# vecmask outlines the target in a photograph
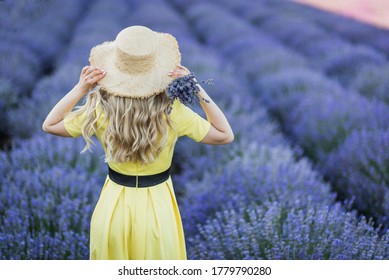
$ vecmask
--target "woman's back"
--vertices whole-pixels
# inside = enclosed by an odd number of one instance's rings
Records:
[[[114,170],[123,174],[140,175],[147,175],[159,173],[165,171],[170,167],[173,157],[174,147],[178,137],[187,136],[193,139],[194,141],[199,142],[203,139],[210,129],[211,124],[187,107],[176,100],[172,105],[170,112],[167,116],[170,120],[171,126],[168,126],[166,141],[166,145],[160,152],[154,161],[146,164],[142,164],[130,161],[126,162],[108,161],[108,165]],[[106,131],[109,121],[106,117],[106,113],[102,111],[101,106],[97,106],[95,114],[98,118],[95,126],[97,129],[95,135],[102,145],[105,152],[107,151],[107,147],[103,138],[104,132]],[[68,132],[74,137],[78,137],[82,135],[82,127],[86,118],[86,113],[75,116],[76,117],[69,116],[65,118],[65,126]]]

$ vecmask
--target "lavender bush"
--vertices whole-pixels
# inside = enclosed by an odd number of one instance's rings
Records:
[[[257,23],[260,29],[265,31],[280,40],[288,46],[312,59],[312,65],[320,69],[343,84],[348,85],[350,81],[357,73],[360,66],[367,64],[375,64],[382,65],[386,63],[386,57],[382,53],[363,45],[354,45],[344,41],[340,38],[313,24],[310,24],[308,20],[298,15],[293,15],[287,13],[283,14],[276,11],[273,16],[264,21]],[[244,0],[242,5],[247,4]]]
[[[18,96],[15,94],[16,90],[12,87],[12,85],[10,81],[4,78],[0,78],[0,99],[5,107],[6,108],[11,108],[16,106],[18,100]]]
[[[249,2],[237,0],[231,0],[227,1],[219,0],[212,0],[211,2],[218,5],[233,11],[240,14],[241,13],[247,11],[247,10],[252,8],[252,6]],[[258,2],[256,6],[257,7],[264,8],[264,7],[261,2]]]
[[[344,212],[340,205],[329,206],[312,204],[308,199],[302,208],[300,204],[302,200],[292,201],[293,207],[286,207],[279,201],[269,202],[259,206],[248,204],[244,198],[240,200],[242,207],[240,211],[232,210],[219,211],[212,220],[208,220],[206,224],[199,227],[200,233],[191,240],[190,259],[276,259],[281,260],[286,259],[323,260],[327,259],[336,260],[352,260],[389,259],[389,233],[380,236],[377,229],[373,228],[371,223],[364,219],[358,220],[354,213]]]
[[[33,91],[33,94],[31,98],[24,99],[20,101],[18,107],[7,112],[7,116],[12,127],[12,136],[20,138],[28,138],[41,131],[42,122],[47,114],[60,98],[73,88],[71,87],[76,84],[81,66],[75,65],[67,67],[62,67],[53,75],[40,80]]]
[[[18,99],[27,93],[26,91],[30,90],[37,79],[41,74],[42,70],[42,66],[41,62],[35,53],[31,52],[29,49],[22,45],[16,45],[12,42],[4,42],[0,47],[0,74],[2,78],[8,80],[11,84],[15,92],[10,92],[9,95],[16,95]]]
[[[289,46],[309,56],[314,55],[313,51],[308,48],[311,42],[320,41],[331,40],[330,35],[323,30],[313,25],[307,25],[307,22],[303,18],[290,16],[282,16],[273,15],[275,16],[270,18],[266,21],[262,22],[260,28],[266,30],[268,34],[270,34],[275,37],[282,41]]]
[[[202,224],[209,218],[213,217],[215,213],[229,207],[238,211],[240,206],[238,198],[244,200],[247,204],[254,203],[260,205],[268,201],[283,201],[286,208],[295,201],[304,197],[304,202],[309,200],[313,203],[328,205],[334,203],[334,196],[330,191],[329,186],[323,183],[306,160],[296,161],[291,150],[281,147],[270,147],[266,145],[257,146],[254,142],[243,151],[228,162],[224,164],[222,169],[217,172],[207,173],[200,182],[195,181],[192,186],[187,187],[191,190],[191,195],[187,197],[182,206],[184,223],[186,232],[192,235],[197,232],[197,224]]]
[[[15,88],[17,94],[26,95],[31,89],[35,81],[42,76],[44,71],[50,68],[53,63],[52,58],[61,51],[67,40],[71,35],[72,27],[78,20],[82,12],[88,5],[89,1],[68,1],[67,5],[63,5],[62,1],[54,0],[56,1],[37,1],[33,2],[17,1],[2,3],[4,14],[2,18],[2,26],[7,27],[0,31],[0,33],[6,40],[2,45],[0,52],[1,59],[0,68],[0,73],[2,77],[7,77]]]
[[[387,30],[374,26],[349,18],[327,12],[317,9],[311,9],[310,13],[304,13],[303,17],[309,20],[314,24],[319,25],[333,33],[353,43],[367,45],[383,53],[389,58],[389,52],[387,47],[388,43],[388,36],[389,34]],[[302,6],[296,5],[297,12],[301,10]],[[334,26],[333,22],[339,23]],[[299,16],[302,16],[301,12]]]
[[[53,167],[59,165],[63,165],[71,169],[79,169],[88,175],[94,174],[100,170],[100,166],[103,162],[102,156],[103,154],[102,149],[97,145],[93,147],[93,153],[88,153],[81,156],[80,151],[82,150],[85,143],[81,138],[75,140],[46,135],[41,135],[39,134],[30,139],[21,141],[14,141],[14,146],[11,152],[1,152],[1,158],[3,163],[0,168],[1,174],[11,174],[16,170],[20,169],[30,171],[34,173],[44,172],[47,167]]]
[[[301,68],[307,68],[308,63],[304,58],[284,48],[266,36],[259,35],[254,38],[241,38],[240,40],[232,42],[222,50],[222,55],[229,58],[229,61],[234,64],[234,68],[239,69],[240,72],[245,73],[245,75],[251,83],[255,82],[260,77],[263,79],[265,75],[273,74],[289,68],[295,70]],[[250,56],[250,62],[246,59]]]
[[[263,9],[267,10],[272,16],[289,17],[298,17],[305,20],[307,25],[312,25],[323,28],[328,32],[331,32],[333,38],[336,37],[340,37],[354,44],[362,44],[373,48],[383,53],[388,54],[387,46],[388,42],[388,31],[357,20],[310,6],[291,1],[273,0],[275,1],[260,1],[263,7],[259,6],[258,10]],[[256,10],[257,5],[251,5],[249,10]],[[335,21],[338,24],[334,24]]]
[[[389,94],[388,96],[389,88],[389,83],[387,78],[389,75],[389,64],[385,64],[384,66],[370,65],[366,65],[361,68],[358,73],[350,83],[350,87],[354,89],[363,95],[371,99],[375,98],[381,100],[389,105]]]
[[[206,0],[171,0],[167,1],[163,1],[166,5],[166,2],[168,2],[174,6],[179,12],[184,12],[189,9],[191,5],[196,5],[200,3],[206,2]]]
[[[289,69],[287,68],[272,75],[265,76],[264,78],[257,79],[253,84],[254,91],[264,104],[268,107],[269,111],[273,114],[282,122],[285,129],[289,130],[291,123],[289,124],[290,114],[295,111],[301,102],[307,98],[318,95],[324,95],[331,96],[336,93],[341,93],[342,89],[337,84],[320,74],[307,69]],[[245,64],[250,64],[247,60]]]
[[[115,0],[119,6],[123,6],[119,13],[108,13],[109,10],[105,1],[100,1],[96,3],[90,8],[88,13],[80,23],[74,33],[73,39],[69,45],[67,50],[58,60],[58,67],[55,73],[40,80],[33,90],[31,98],[22,100],[17,108],[6,112],[12,128],[12,133],[15,137],[26,138],[30,137],[40,130],[42,121],[54,104],[78,82],[80,72],[83,66],[87,64],[90,50],[93,46],[107,40],[113,40],[116,32],[125,26],[125,14],[129,12],[130,7],[124,8],[122,0]],[[104,23],[96,24],[95,17],[99,15]],[[29,118],[26,118],[26,113],[31,114]],[[105,25],[103,29],[101,25]]]
[[[22,169],[12,173],[13,178],[9,175],[2,178],[0,195],[1,199],[1,218],[0,259],[84,259],[88,257],[88,245],[89,221],[94,204],[97,200],[96,189],[100,182],[92,177],[88,179],[85,172],[80,173],[79,171],[66,169],[64,165],[48,168],[42,172],[30,172]]]
[[[0,185],[0,225],[0,259],[83,259],[88,258],[88,248],[89,220],[98,196],[99,190],[104,181],[104,174],[101,157],[102,151],[80,157],[80,151],[83,145],[82,141],[73,141],[45,135],[44,137],[35,137],[28,141],[23,141],[9,153],[0,153],[1,164],[0,169],[3,175]]]
[[[338,53],[334,52],[331,54],[323,64],[323,69],[326,74],[340,81],[341,84],[348,86],[350,82],[357,74],[361,66],[369,64],[374,65],[383,65],[387,62],[385,57],[381,54],[364,46],[354,46],[347,50],[343,50]]]
[[[372,130],[367,128],[360,131],[356,131],[350,135],[342,146],[331,154],[324,168],[324,173],[333,183],[343,200],[347,199],[352,201],[356,209],[368,216],[374,217],[378,222],[383,224],[387,227],[389,223],[389,158],[387,152],[389,148],[389,130]]]
[[[203,30],[203,38],[208,44],[215,45],[222,47],[225,45],[230,43],[232,38],[240,37],[244,36],[253,37],[255,36],[255,30],[251,28],[245,23],[236,18],[231,18],[227,21],[223,21],[223,24],[220,24],[220,19],[223,15],[223,13],[218,6],[213,5],[209,3],[205,3],[192,6],[192,10],[191,8],[186,15],[197,30]]]
[[[355,130],[359,130],[365,128],[384,128],[388,126],[389,112],[388,107],[379,102],[370,101],[358,95],[343,92],[329,95],[311,95],[302,100],[295,110],[291,114],[289,119],[291,132],[290,132],[293,137],[304,149],[310,157],[320,161],[324,161],[330,152],[334,150]]]
[[[175,186],[182,191],[182,185],[190,192],[187,196],[191,196],[192,188],[196,189],[195,185],[190,182],[200,180],[206,174],[218,173],[223,171],[225,165],[229,164],[230,161],[240,156],[244,153],[248,146],[254,143],[261,144],[266,144],[270,146],[274,146],[287,145],[287,141],[282,136],[275,125],[269,121],[268,117],[265,112],[261,110],[251,114],[241,114],[237,111],[233,112],[233,115],[229,115],[231,108],[226,108],[227,118],[231,119],[231,124],[234,128],[235,138],[234,142],[230,145],[225,147],[220,147],[197,145],[192,145],[187,138],[179,141],[176,147],[175,160],[179,164],[181,172],[174,176]]]
[[[284,116],[285,121],[283,125],[300,145],[306,149],[308,155],[318,161],[319,165],[325,163],[325,159],[332,150],[337,148],[347,137],[351,133],[355,130],[368,127],[386,127],[387,119],[387,107],[376,101],[369,101],[360,97],[353,92],[341,88],[332,81],[323,77],[321,82],[328,87],[329,91],[321,94],[327,94],[326,96],[316,95],[307,95],[303,94],[300,99],[296,97],[299,93],[298,87],[295,94],[291,95],[296,99],[283,99],[282,79],[279,80],[281,84],[280,89],[280,99],[273,100],[269,94],[268,103],[273,103],[275,108],[279,109],[280,115]],[[366,48],[362,48],[361,53],[361,59],[356,62],[363,66],[370,61],[381,63],[385,63],[381,54],[377,53]],[[253,85],[261,86],[262,81],[264,83],[264,87],[259,87],[256,91],[260,97],[267,89],[266,82],[268,77],[257,76],[259,81],[255,83],[255,74],[253,75],[248,71],[244,71]],[[334,41],[343,46],[343,58],[347,57],[348,50],[352,50],[358,53],[360,49],[338,39]],[[230,15],[221,9],[219,9],[214,17],[223,18],[223,22],[228,21],[234,22],[236,18]],[[255,39],[250,40],[243,36],[244,41],[241,45],[244,49],[252,50],[260,43],[255,43]],[[216,42],[206,40],[200,28],[208,28],[204,22],[204,26],[195,29],[200,33],[201,38],[211,46],[220,47]],[[233,46],[236,39],[240,36],[231,36],[230,40],[230,44],[222,44],[224,50],[228,50],[229,46]],[[241,57],[249,66],[254,60],[249,54],[246,58],[243,54]],[[334,54],[330,52],[321,58],[334,56],[342,57],[339,52]],[[212,11],[214,7],[202,5],[200,9]],[[233,61],[234,65],[245,65],[237,59]],[[316,67],[323,68],[323,64],[312,64]],[[321,92],[320,83],[316,91]],[[346,73],[345,77],[349,78],[353,75],[347,76],[350,73]],[[191,18],[193,22],[201,19]],[[366,58],[362,55],[366,49]],[[220,27],[212,27],[217,30]],[[218,32],[224,32],[220,28]],[[320,48],[319,42],[316,47]],[[292,104],[298,105],[294,108]],[[217,25],[216,20],[213,24]],[[274,44],[275,49],[278,45]],[[255,68],[256,64],[251,67]],[[245,69],[241,67],[238,69]],[[333,88],[334,92],[330,89]]]
[[[136,7],[137,11],[130,19],[130,24],[141,24],[147,26],[153,30],[160,32],[167,32],[173,34],[177,38],[178,42],[186,41],[191,38],[190,33],[191,35],[190,27],[186,24],[177,24],[177,22],[182,22],[179,14],[175,10],[171,8],[162,0],[153,0],[151,1],[137,1]],[[160,16],[155,17],[156,13]],[[181,49],[181,43],[180,46]]]
[[[2,43],[0,47],[0,97],[6,112],[2,118],[2,132],[0,136],[0,142],[8,142],[8,138],[13,134],[15,128],[25,131],[29,130],[23,127],[23,122],[19,125],[15,126],[14,119],[7,114],[11,111],[14,111],[23,100],[29,97],[34,84],[46,73],[50,72],[55,66],[55,61],[54,57],[61,52],[72,34],[72,28],[78,21],[84,8],[88,7],[91,1],[68,1],[64,6],[62,1],[55,0],[53,1],[2,1],[1,5],[0,34],[2,38]],[[23,113],[23,120],[27,119],[30,121],[35,118],[27,118]],[[7,84],[4,89],[4,83]]]
[[[40,1],[48,6],[39,12],[38,20],[35,19],[27,26],[22,27],[20,31],[21,33],[19,38],[33,51],[37,54],[45,65],[44,66],[52,65],[55,60],[55,56],[59,54],[72,36],[73,29],[80,19],[84,12],[95,1],[88,1],[84,0],[80,1],[67,1],[67,5],[63,5],[63,2],[58,0]],[[43,29],[46,32],[42,32]]]

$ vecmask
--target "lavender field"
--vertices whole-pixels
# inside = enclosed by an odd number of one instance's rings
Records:
[[[180,139],[176,147],[172,177],[184,225],[189,259],[389,259],[389,32],[285,0],[95,0],[43,1],[0,1],[0,30],[2,41],[0,48],[0,171],[0,259],[89,259],[89,222],[106,175],[102,149],[97,144],[91,153],[79,154],[85,144],[82,139],[65,139],[43,134],[41,124],[53,105],[75,85],[82,67],[87,64],[90,48],[102,42],[113,40],[120,30],[131,25],[145,25],[154,30],[173,34],[178,39],[184,64],[201,80],[213,79],[214,84],[204,86],[228,117],[235,134],[235,141],[229,146],[208,146],[196,144],[191,139]]]

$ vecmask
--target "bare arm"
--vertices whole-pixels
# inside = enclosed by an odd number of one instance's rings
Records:
[[[63,120],[66,113],[70,112],[77,103],[89,90],[92,87],[96,84],[96,82],[104,77],[106,73],[98,68],[87,66],[82,69],[80,77],[79,83],[68,93],[56,104],[48,115],[43,123],[42,128],[45,132],[59,136],[68,137],[72,136],[65,129]]]
[[[207,119],[211,124],[211,128],[207,134],[201,142],[201,143],[208,144],[219,145],[231,143],[234,139],[234,135],[229,123],[223,112],[220,109],[203,88],[199,84],[200,90],[200,103],[206,115]],[[183,76],[190,73],[190,72],[187,68],[177,64],[176,70],[169,72],[169,76],[178,77]],[[208,101],[210,102],[204,102],[203,98]]]
[[[231,143],[234,139],[234,135],[231,127],[227,119],[224,114],[221,110],[201,86],[199,84],[200,90],[201,88],[200,95],[200,103],[206,115],[207,119],[211,124],[210,130],[200,143],[218,145]],[[204,102],[203,98],[208,101],[210,102]]]

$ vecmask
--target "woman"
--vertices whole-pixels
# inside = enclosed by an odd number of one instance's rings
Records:
[[[115,41],[104,43],[93,48],[89,60],[91,65],[83,68],[77,85],[56,104],[43,123],[43,131],[65,137],[78,137],[82,135],[86,141],[86,149],[90,147],[92,135],[96,136],[103,146],[109,169],[106,180],[91,219],[90,236],[90,259],[186,259],[184,234],[169,172],[174,148],[177,138],[185,135],[200,143],[220,145],[232,142],[234,136],[226,117],[204,90],[197,84],[195,88],[207,120],[202,118],[176,99],[172,100],[166,92],[170,85],[184,76],[188,78],[189,70],[179,64],[181,57],[176,39],[170,34],[155,32],[143,26],[131,26],[121,31],[117,36]],[[89,92],[84,105],[72,111],[73,107]]]

